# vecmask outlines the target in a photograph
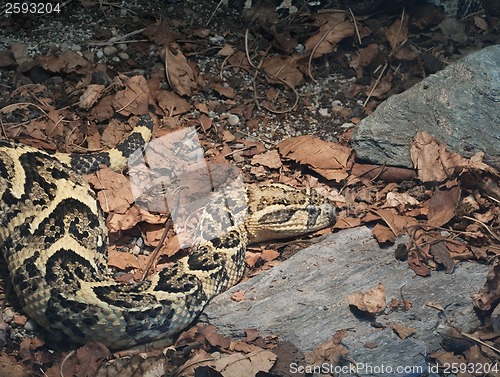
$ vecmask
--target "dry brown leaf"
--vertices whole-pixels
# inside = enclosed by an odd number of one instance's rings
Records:
[[[450,352],[442,350],[437,350],[439,351],[434,352],[429,355],[431,359],[434,359],[436,363],[437,364],[441,366],[448,365],[465,365],[466,361],[463,355],[456,355],[452,352]]]
[[[194,355],[191,357],[178,369],[182,371],[182,376],[191,377],[195,377],[195,369],[204,366],[208,366],[215,369],[215,358],[202,349],[195,351]]]
[[[130,184],[127,178],[121,174],[115,172],[108,168],[102,168],[94,175],[89,175],[87,181],[92,184],[95,189],[98,190],[98,198],[102,209],[106,212],[112,212],[118,214],[125,214],[131,205],[135,200],[134,196],[131,190]]]
[[[345,346],[341,344],[342,339],[344,339],[349,333],[345,330],[338,330],[332,337],[331,339],[323,343],[318,346],[311,352],[305,355],[306,362],[310,365],[319,365],[323,363],[323,362],[327,362],[332,365],[337,365],[341,357],[346,356],[349,352]]]
[[[183,114],[187,112],[191,109],[191,105],[184,99],[175,93],[168,91],[164,90],[160,90],[155,93],[157,102],[159,107],[163,110],[166,115],[170,117]]]
[[[378,209],[374,211],[384,222],[388,225],[395,235],[398,236],[411,227],[417,225],[418,221],[412,217],[395,214],[392,210],[386,209]],[[362,221],[366,221],[367,215]]]
[[[420,261],[418,257],[415,253],[411,253],[409,254],[408,263],[409,267],[419,276],[426,277],[424,276],[429,276],[431,272],[430,271],[428,267],[421,261]]]
[[[232,340],[229,348],[231,351],[235,351],[247,353],[260,350],[262,348],[253,344],[249,344],[248,342],[240,340]]]
[[[485,365],[483,366],[489,365],[492,367],[499,364],[495,364],[491,363],[492,359],[489,359],[482,350],[480,346],[476,344],[472,346],[468,349],[464,351],[464,355],[467,359],[468,365]],[[499,375],[498,370],[491,369],[492,372],[491,375]],[[482,373],[476,373],[477,376]],[[498,356],[498,353],[494,356],[493,357]],[[490,373],[486,372],[487,376]]]
[[[392,87],[393,73],[389,72],[379,80],[373,79],[371,84],[365,91],[365,95],[367,96],[379,98],[385,95]],[[374,106],[376,104],[372,101]],[[367,105],[370,106],[370,103]]]
[[[115,112],[113,106],[114,96],[109,95],[104,97],[99,101],[97,105],[92,108],[90,112],[89,119],[92,120],[102,121],[110,119],[114,116]]]
[[[412,207],[419,205],[420,202],[407,193],[389,192],[386,196],[386,200],[382,207],[383,208],[396,208],[400,212],[407,210]]]
[[[270,249],[264,249],[262,252],[261,257],[264,261],[268,262],[277,259],[280,255],[280,253],[274,250]]]
[[[373,235],[374,235],[377,240],[378,243],[393,242],[395,241],[396,237],[396,236],[389,227],[386,226],[381,224],[376,224],[372,230]]]
[[[231,295],[231,299],[236,302],[240,302],[245,300],[245,292],[240,290],[235,292]]]
[[[20,363],[14,359],[5,354],[0,354],[0,371],[3,376],[16,377],[25,377],[29,376],[29,371],[24,369]]]
[[[259,372],[263,373],[267,373],[273,366],[277,358],[276,354],[268,350],[260,349],[260,348],[249,353],[236,353],[229,355],[225,355],[215,362],[214,369],[220,372],[224,377],[247,376],[256,376]]]
[[[84,109],[88,109],[94,105],[99,99],[105,88],[105,86],[103,85],[96,84],[92,84],[87,87],[85,91],[80,97],[79,102],[79,106]]]
[[[223,141],[227,143],[232,142],[236,140],[236,138],[233,133],[232,133],[228,130],[224,130],[222,134],[222,137]]]
[[[373,315],[377,315],[384,311],[386,304],[385,290],[383,284],[377,283],[376,287],[370,289],[363,293],[359,291],[354,292],[348,296],[349,304],[364,312],[367,312]]]
[[[488,273],[484,287],[476,294],[473,295],[473,302],[476,307],[482,310],[488,310],[492,309],[495,304],[500,300],[500,259],[496,258],[492,268]]]
[[[34,59],[29,56],[28,49],[28,45],[21,43],[15,42],[10,44],[11,50],[16,63],[19,65],[18,71],[23,72],[26,70],[21,66],[26,66],[26,68],[30,68]]]
[[[171,235],[170,232],[165,242],[161,245],[160,252],[161,255],[165,255],[169,257],[173,256],[181,250],[181,244],[179,238],[177,234]],[[145,233],[145,243],[151,246],[156,247],[161,239],[165,231],[164,227],[165,226],[161,225],[156,232],[152,231],[147,231],[147,227],[141,226],[141,228]]]
[[[130,253],[126,252],[121,252],[117,251],[113,248],[110,248],[108,255],[108,265],[116,268],[123,271],[131,269],[137,269],[141,267],[141,265],[145,265],[144,260],[141,262],[138,257]],[[142,259],[147,259],[147,258],[141,255]]]
[[[14,66],[18,63],[14,60],[14,56],[12,52],[7,50],[3,50],[1,51],[0,52],[0,68],[3,68],[11,66]]]
[[[226,44],[216,53],[221,56],[226,57],[233,55],[236,51],[236,50],[232,45]]]
[[[435,262],[445,267],[445,273],[452,273],[454,268],[455,264],[444,241],[440,241],[430,245],[430,249],[429,253],[433,256]]]
[[[162,46],[166,46],[174,41],[179,38],[179,34],[172,29],[171,21],[168,19],[161,21],[159,20],[149,25],[144,29],[143,34],[158,45]]]
[[[343,218],[338,218],[334,226],[335,229],[349,229],[357,227],[361,225],[361,219],[357,217],[355,218],[349,217],[351,218],[345,217],[341,217]]]
[[[393,50],[394,49],[403,44],[407,40],[408,36],[409,22],[408,23],[409,18],[408,14],[405,14],[402,21],[399,17],[387,30],[385,35]]]
[[[232,99],[235,97],[235,90],[230,86],[228,84],[214,83],[212,86],[213,89],[221,95],[227,98]]]
[[[106,127],[103,132],[100,142],[102,146],[109,149],[112,148],[122,141],[130,132],[132,128],[127,123],[119,121],[115,119],[111,119]],[[96,137],[100,135],[98,131]]]
[[[411,158],[415,167],[418,171],[418,178],[424,182],[430,182],[434,181],[441,182],[450,177],[458,167],[465,166],[467,163],[465,159],[455,153],[447,151],[444,145],[439,144],[428,132],[424,131],[417,134],[410,148],[410,152]]]
[[[124,214],[114,214],[107,219],[106,224],[110,232],[117,232],[131,229],[138,223],[141,221],[140,211],[135,205],[127,210]]]
[[[278,144],[278,149],[283,157],[307,165],[312,169],[327,179],[339,182],[348,176],[347,170],[352,166],[354,155],[352,149],[336,143],[324,141],[318,138],[306,134],[305,136],[293,137],[283,141]]]
[[[262,69],[267,73],[268,81],[272,83],[281,84],[286,83],[288,86],[293,88],[303,82],[303,75],[297,66],[297,57],[291,56],[285,58],[278,56],[273,56],[264,60],[262,64]]]
[[[106,358],[110,356],[111,352],[101,343],[92,341],[77,349],[69,358],[65,359],[63,366],[60,369],[63,376],[73,376],[90,377],[95,375],[97,371],[104,362]]]
[[[401,300],[393,298],[390,303],[389,306],[391,311],[401,310],[405,311],[405,312],[410,310],[413,305],[412,301],[406,300]]]
[[[318,33],[309,38],[304,44],[306,52],[314,51],[313,58],[317,58],[321,56],[336,51],[337,43],[346,38],[354,35],[354,26],[350,21],[346,20],[345,14],[337,13],[331,13],[327,15],[327,22],[320,27]]]
[[[393,52],[394,59],[395,58],[401,60],[413,61],[417,59],[419,55],[416,51],[409,47],[405,46],[398,46]]]
[[[252,166],[253,165],[260,165],[265,166],[272,169],[278,169],[282,167],[282,164],[278,151],[274,150],[272,150],[265,153],[254,155],[251,161]]]
[[[65,129],[64,125],[62,121],[63,117],[60,110],[52,109],[52,108],[47,112],[48,117],[47,126],[46,132],[47,136],[63,136]]]
[[[224,336],[220,334],[215,326],[211,325],[208,325],[201,328],[200,332],[205,338],[208,343],[214,347],[217,347],[223,349],[228,349],[230,345],[231,339],[230,337]]]
[[[145,79],[144,76],[134,76],[130,78],[123,77],[126,89],[117,92],[113,100],[113,108],[119,113],[125,116],[129,116],[130,114],[141,115],[148,112],[149,99],[150,95],[149,88]]]
[[[155,214],[148,211],[140,207],[137,207],[140,215],[141,221],[145,222],[149,224],[158,224],[163,225],[168,218],[168,215],[164,214]]]
[[[450,189],[444,190],[439,190],[434,193],[431,198],[423,204],[428,208],[428,219],[427,223],[430,225],[439,227],[444,225],[450,221],[455,215],[457,206],[460,200],[461,190],[459,186],[455,186]]]
[[[261,253],[259,252],[254,252],[248,251],[246,252],[245,261],[246,263],[250,268],[254,266],[260,258]]]
[[[250,173],[259,179],[263,179],[269,176],[269,173],[267,169],[262,166],[254,166],[250,168]]]
[[[370,43],[368,46],[359,50],[357,55],[353,58],[349,64],[349,66],[355,70],[358,78],[363,76],[363,68],[370,64],[374,63],[380,55],[380,51],[379,44],[374,43]]]
[[[194,71],[188,63],[186,58],[180,50],[166,47],[162,50],[160,55],[166,66],[167,78],[174,91],[181,96],[190,96],[197,87],[196,75]]]
[[[391,327],[393,330],[401,339],[405,339],[415,334],[416,330],[412,328],[404,326],[404,325],[400,323],[394,322],[395,323],[391,323]]]
[[[74,52],[70,50],[65,50],[59,57],[49,56],[40,56],[38,59],[41,64],[43,68],[52,72],[63,72],[68,73],[75,72],[80,74],[84,74],[91,69],[91,63],[87,60],[81,56]]]

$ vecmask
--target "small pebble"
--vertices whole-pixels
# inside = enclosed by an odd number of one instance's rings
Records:
[[[228,114],[227,116],[227,120],[229,124],[229,125],[234,126],[239,124],[240,123],[240,119],[237,115],[233,114]]]
[[[99,59],[100,59],[104,56],[104,52],[102,50],[98,50],[96,53],[96,57]]]
[[[219,46],[224,44],[225,42],[225,41],[224,37],[216,35],[216,36],[209,38],[209,42],[213,45],[217,45]]]
[[[298,44],[294,49],[297,53],[301,53],[305,51],[305,46],[302,44]]]
[[[340,126],[343,129],[348,129],[356,127],[357,126],[353,123],[348,122],[344,123]]]
[[[30,319],[29,319],[24,326],[24,329],[29,332],[34,332],[36,330],[37,326],[36,322],[34,320]]]
[[[113,46],[105,46],[103,50],[105,55],[107,56],[111,56],[116,54],[119,51]]]
[[[325,117],[330,115],[328,109],[326,108],[322,108],[318,110],[319,114],[323,116],[325,116]]]
[[[129,59],[129,55],[125,52],[120,52],[116,55],[121,59],[123,60],[127,60]]]
[[[11,308],[6,308],[3,312],[3,321],[7,323],[9,323],[13,320],[14,316],[14,313]]]

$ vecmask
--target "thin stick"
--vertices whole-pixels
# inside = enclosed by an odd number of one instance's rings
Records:
[[[360,34],[356,19],[350,7],[349,10],[349,11],[353,20],[354,25],[359,44],[361,45],[361,43],[362,43]]]
[[[376,81],[369,94],[367,98],[363,104],[363,107],[365,107],[370,99],[373,93],[380,82],[383,75],[388,65],[388,63],[386,62],[383,67]]]

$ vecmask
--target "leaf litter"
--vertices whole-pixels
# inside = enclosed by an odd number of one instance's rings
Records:
[[[316,62],[329,56],[342,69],[352,68],[356,79],[345,93],[345,105],[338,108],[344,122],[359,122],[359,113],[368,114],[385,98],[406,88],[421,79],[421,72],[432,73],[448,60],[445,34],[454,26],[434,19],[426,12],[426,16],[402,14],[398,17],[354,19],[346,13],[325,13],[312,16],[312,24],[303,24],[293,38],[287,24],[278,24],[274,30],[268,30],[272,45],[282,54],[270,54],[261,37],[249,47],[247,34],[244,49],[231,41],[217,47],[215,52],[220,59],[215,73],[201,69],[202,61],[192,58],[209,52],[197,49],[198,43],[212,34],[211,28],[183,29],[168,21],[150,23],[143,32],[146,42],[139,42],[132,48],[138,58],[118,68],[95,63],[67,49],[58,55],[42,55],[32,58],[23,44],[12,44],[10,52],[0,54],[0,60],[27,72],[37,64],[50,75],[64,75],[67,85],[41,83],[15,86],[0,109],[3,136],[47,150],[76,151],[100,150],[117,144],[135,121],[135,117],[152,109],[162,120],[155,125],[155,135],[160,136],[185,125],[198,127],[200,140],[206,150],[205,157],[212,162],[229,162],[242,167],[248,182],[280,182],[301,186],[307,184],[321,191],[339,206],[339,217],[333,229],[344,229],[370,223],[375,237],[381,244],[394,242],[397,236],[406,232],[411,236],[406,249],[407,263],[416,275],[427,276],[437,269],[450,273],[458,262],[468,259],[494,264],[484,286],[473,298],[476,307],[490,314],[499,300],[499,199],[498,171],[486,163],[482,154],[466,159],[450,151],[427,133],[418,134],[410,150],[416,170],[358,164],[348,143],[334,142],[321,131],[309,131],[309,126],[321,123],[320,106],[308,94],[299,92],[307,80],[315,81],[324,68]],[[47,351],[43,339],[26,337],[18,344],[9,340],[9,354],[2,354],[2,367],[12,375],[52,364],[44,373],[55,377],[62,368],[65,375],[119,375],[124,376],[161,375],[174,369],[178,375],[194,375],[196,370],[230,376],[269,373],[275,364],[280,345],[274,338],[261,338],[255,330],[243,341],[234,341],[217,333],[215,328],[198,324],[182,334],[174,345],[155,353],[147,351],[125,357],[113,356],[102,344],[90,343],[73,352],[52,354]],[[155,247],[161,238],[168,215],[148,211],[135,204],[127,179],[121,174],[103,170],[88,178],[96,191],[101,205],[109,215],[108,224],[114,241],[128,245],[140,235],[148,246]],[[460,354],[444,349],[431,355],[437,361],[487,362],[499,337],[485,328],[471,335],[480,341]],[[149,255],[131,254],[113,246],[110,251],[109,263],[122,281],[142,276],[150,261]],[[278,264],[279,252],[286,255],[291,245],[277,243],[249,251],[246,259],[254,274]],[[335,364],[349,353],[340,341],[349,333],[341,329],[327,342],[304,357],[312,365],[324,360]],[[350,305],[376,316],[387,310],[382,283],[373,288],[349,296]],[[302,121],[306,136],[275,132],[256,137],[254,130],[295,118]],[[164,266],[179,249],[180,242],[172,237],[163,247],[157,266]],[[436,43],[424,53],[409,47],[408,41],[419,34]],[[351,48],[351,61],[342,60],[346,42],[366,38],[371,42]],[[143,51],[152,42],[157,45],[156,55],[161,64],[152,66]],[[401,337],[413,336],[412,329],[396,322],[391,328]],[[480,35],[491,27],[484,19],[475,17],[473,21]],[[411,303],[392,300],[388,308],[411,310]],[[349,131],[337,132],[340,140],[349,140]],[[8,326],[24,326],[27,320],[11,321]],[[138,70],[139,61],[147,66],[148,75]],[[498,314],[490,319],[499,329]],[[245,300],[244,291],[232,299]],[[243,74],[250,74],[253,80],[245,81]],[[303,43],[303,53],[294,48]],[[93,83],[97,75],[103,83]],[[362,97],[365,106],[356,105]]]

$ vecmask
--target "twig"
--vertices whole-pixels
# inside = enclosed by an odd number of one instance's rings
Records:
[[[109,40],[104,42],[98,41],[91,41],[84,43],[85,45],[100,46],[104,46],[117,44],[124,43],[132,43],[143,42],[147,41],[146,39],[132,40],[126,40],[128,37],[140,34],[146,29],[142,28],[131,32],[122,36],[118,37],[112,37],[113,40],[109,39]]]
[[[317,81],[313,76],[311,70],[312,64],[312,60],[315,52],[319,47],[319,46],[327,37],[334,29],[334,28],[340,24],[340,20],[330,28],[321,38],[316,44],[309,55],[308,64],[308,74],[312,81],[316,83],[317,83]]]
[[[491,234],[497,241],[500,241],[500,236],[495,233],[488,225],[481,221],[472,217],[467,216],[463,216],[464,218],[478,223],[487,230],[487,232]]]
[[[361,45],[361,43],[362,43],[360,34],[356,19],[353,13],[351,8],[349,8],[349,11],[353,20],[354,25],[359,44]]]
[[[370,99],[373,93],[380,82],[383,75],[388,65],[388,63],[385,63],[375,83],[370,91],[370,92],[367,98],[363,104],[363,107],[365,107]]]
[[[149,257],[148,262],[141,277],[140,281],[144,281],[154,262],[156,260],[161,248],[163,245],[166,238],[168,234],[169,229],[172,227],[172,222],[171,215],[169,214],[165,222],[165,227],[161,237],[156,247]]]
[[[499,349],[492,346],[464,332],[459,332],[461,335],[482,345],[489,348],[499,354],[500,354],[500,350]]]
[[[221,6],[224,2],[224,0],[220,0],[217,4],[216,8],[214,9],[206,23],[205,26],[208,26],[211,21],[215,15],[218,10],[219,10]]]

